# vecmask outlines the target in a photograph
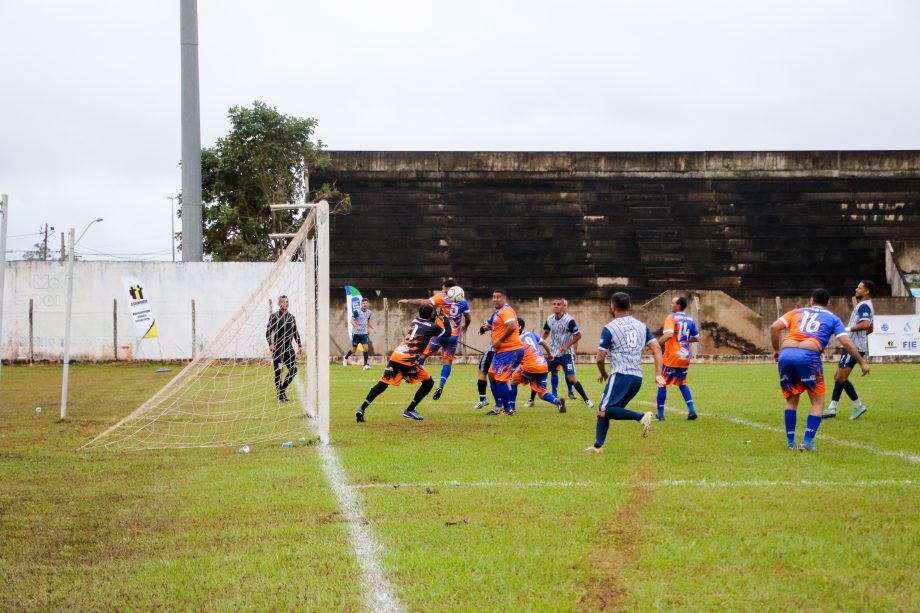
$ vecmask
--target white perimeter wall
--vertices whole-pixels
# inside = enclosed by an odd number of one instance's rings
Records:
[[[72,316],[71,353],[73,360],[111,360],[115,358],[115,320],[117,324],[118,358],[164,359],[188,359],[192,357],[192,299],[196,304],[196,345],[199,351],[221,328],[271,271],[272,263],[94,262],[74,263],[74,295]],[[8,262],[3,300],[3,328],[0,340],[0,356],[6,360],[27,360],[29,356],[29,300],[33,300],[33,355],[36,360],[61,360],[63,354],[67,282],[65,262]],[[139,342],[135,339],[122,280],[123,276],[136,277],[145,284],[145,296],[149,298],[156,314],[160,339]],[[265,321],[268,315],[268,299],[277,300],[277,296],[266,296]],[[117,299],[117,310],[113,315],[113,301]]]

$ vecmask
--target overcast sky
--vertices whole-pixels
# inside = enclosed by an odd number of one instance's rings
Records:
[[[287,114],[320,120],[316,135],[332,150],[546,150],[561,151],[861,149],[920,149],[920,3],[915,0],[834,1],[582,1],[352,2],[198,0],[202,145],[209,146],[228,131],[227,108],[261,100]],[[17,259],[39,239],[38,228],[47,222],[58,230],[53,245],[59,250],[59,232],[74,226],[78,234],[93,218],[102,217],[78,244],[77,254],[118,259],[171,259],[169,195],[176,195],[181,186],[179,1],[9,0],[0,4],[0,190],[11,199],[7,259]]]

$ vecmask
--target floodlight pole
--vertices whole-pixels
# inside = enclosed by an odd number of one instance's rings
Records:
[[[3,311],[6,261],[5,257],[6,251],[7,222],[8,218],[8,196],[5,194],[0,194],[0,374],[2,374],[3,327]]]
[[[203,258],[201,156],[198,42],[197,0],[180,0],[181,95],[182,185],[182,262],[200,262]]]

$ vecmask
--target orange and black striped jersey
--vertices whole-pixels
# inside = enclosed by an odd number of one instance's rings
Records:
[[[390,360],[405,365],[415,365],[432,338],[439,336],[450,336],[450,325],[444,317],[439,317],[436,321],[432,321],[416,318],[410,323],[409,331],[403,340],[391,355]]]

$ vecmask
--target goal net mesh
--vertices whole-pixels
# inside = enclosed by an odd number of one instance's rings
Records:
[[[327,335],[316,334],[318,318],[328,319],[328,205],[323,202],[314,206],[268,275],[200,353],[167,384],[131,414],[83,446],[125,449],[188,448],[275,444],[317,434],[326,442],[328,437],[328,326],[321,328]],[[297,352],[296,337],[285,339],[296,356],[296,375],[285,363],[277,373],[278,360],[270,353],[267,326],[271,313],[278,310],[279,297],[288,297],[288,310],[294,317],[302,351]],[[286,401],[280,399],[278,386],[286,383]],[[233,279],[227,279],[227,291],[233,291]]]

